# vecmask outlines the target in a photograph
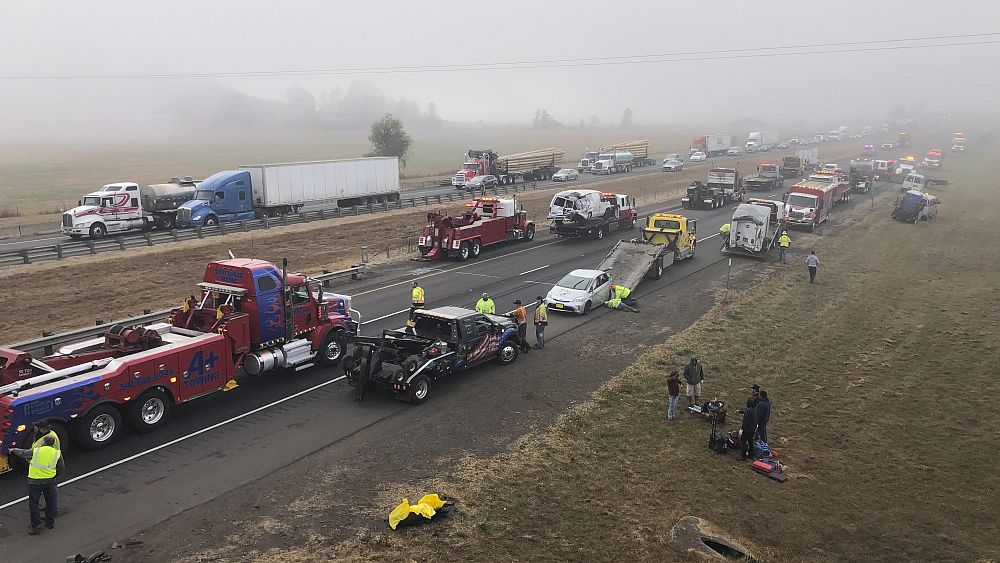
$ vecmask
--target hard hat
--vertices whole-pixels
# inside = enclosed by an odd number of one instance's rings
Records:
[[[489,294],[484,292],[482,295],[483,298],[488,298],[489,296],[487,295]]]
[[[782,234],[787,235],[787,230],[783,230]]]

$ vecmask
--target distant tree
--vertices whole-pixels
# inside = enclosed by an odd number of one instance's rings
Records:
[[[398,157],[402,167],[406,167],[406,159],[413,141],[409,134],[405,130],[403,122],[395,117],[390,113],[386,113],[371,125],[369,139],[372,144],[372,150],[365,156],[393,156]]]
[[[535,116],[532,121],[533,128],[553,128],[560,127],[563,125],[554,118],[545,108],[540,110],[536,110]]]
[[[434,128],[442,126],[442,120],[438,115],[436,105],[434,102],[429,102],[424,113],[423,122],[425,126]]]
[[[579,126],[580,128],[584,128],[586,127],[584,119],[581,117],[579,122]]]
[[[300,86],[292,86],[287,89],[286,93],[286,97],[289,107],[297,114],[303,116],[308,116],[314,113],[316,109],[316,98],[307,90]]]
[[[626,108],[624,111],[620,121],[620,126],[624,128],[630,128],[633,124],[633,112],[631,108]]]
[[[600,127],[600,122],[599,118],[595,115],[590,116],[589,125],[592,128]]]

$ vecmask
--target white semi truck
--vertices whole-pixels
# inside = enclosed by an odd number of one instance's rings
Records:
[[[170,182],[162,184],[140,185],[134,182],[123,182],[104,185],[100,190],[86,195],[78,202],[78,206],[66,211],[62,217],[61,232],[73,238],[88,236],[93,239],[100,239],[109,234],[155,228],[168,229],[175,227],[177,210],[182,204],[193,198],[199,184],[190,177],[172,178]]]

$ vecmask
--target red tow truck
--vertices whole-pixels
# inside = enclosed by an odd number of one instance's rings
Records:
[[[467,204],[468,210],[458,217],[439,212],[430,212],[427,216],[428,224],[424,226],[418,241],[418,247],[423,258],[430,260],[446,258],[456,258],[463,261],[478,258],[483,247],[507,241],[532,241],[535,234],[535,223],[527,219],[527,213],[519,207],[516,198],[477,197]]]
[[[190,296],[165,321],[143,327],[114,325],[103,336],[67,345],[51,356],[36,358],[24,352],[0,348],[0,473],[12,470],[6,455],[11,447],[26,446],[33,423],[48,420],[65,448],[70,441],[90,450],[107,446],[122,434],[125,420],[135,431],[149,432],[167,423],[173,406],[217,391],[235,388],[238,374],[257,375],[279,368],[299,370],[318,364],[331,367],[341,361],[349,338],[357,333],[360,319],[348,296],[324,293],[322,283],[259,259],[229,259],[209,263],[200,286],[200,297]]]

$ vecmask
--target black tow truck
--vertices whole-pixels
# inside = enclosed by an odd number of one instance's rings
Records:
[[[362,401],[367,391],[390,391],[397,398],[415,404],[423,403],[429,395],[432,381],[492,360],[504,366],[513,363],[519,355],[520,341],[515,321],[508,317],[478,313],[474,310],[450,306],[416,311],[411,326],[396,330],[386,330],[378,337],[355,336],[351,339],[355,349],[343,360],[343,368],[348,382],[355,390],[355,400]]]

